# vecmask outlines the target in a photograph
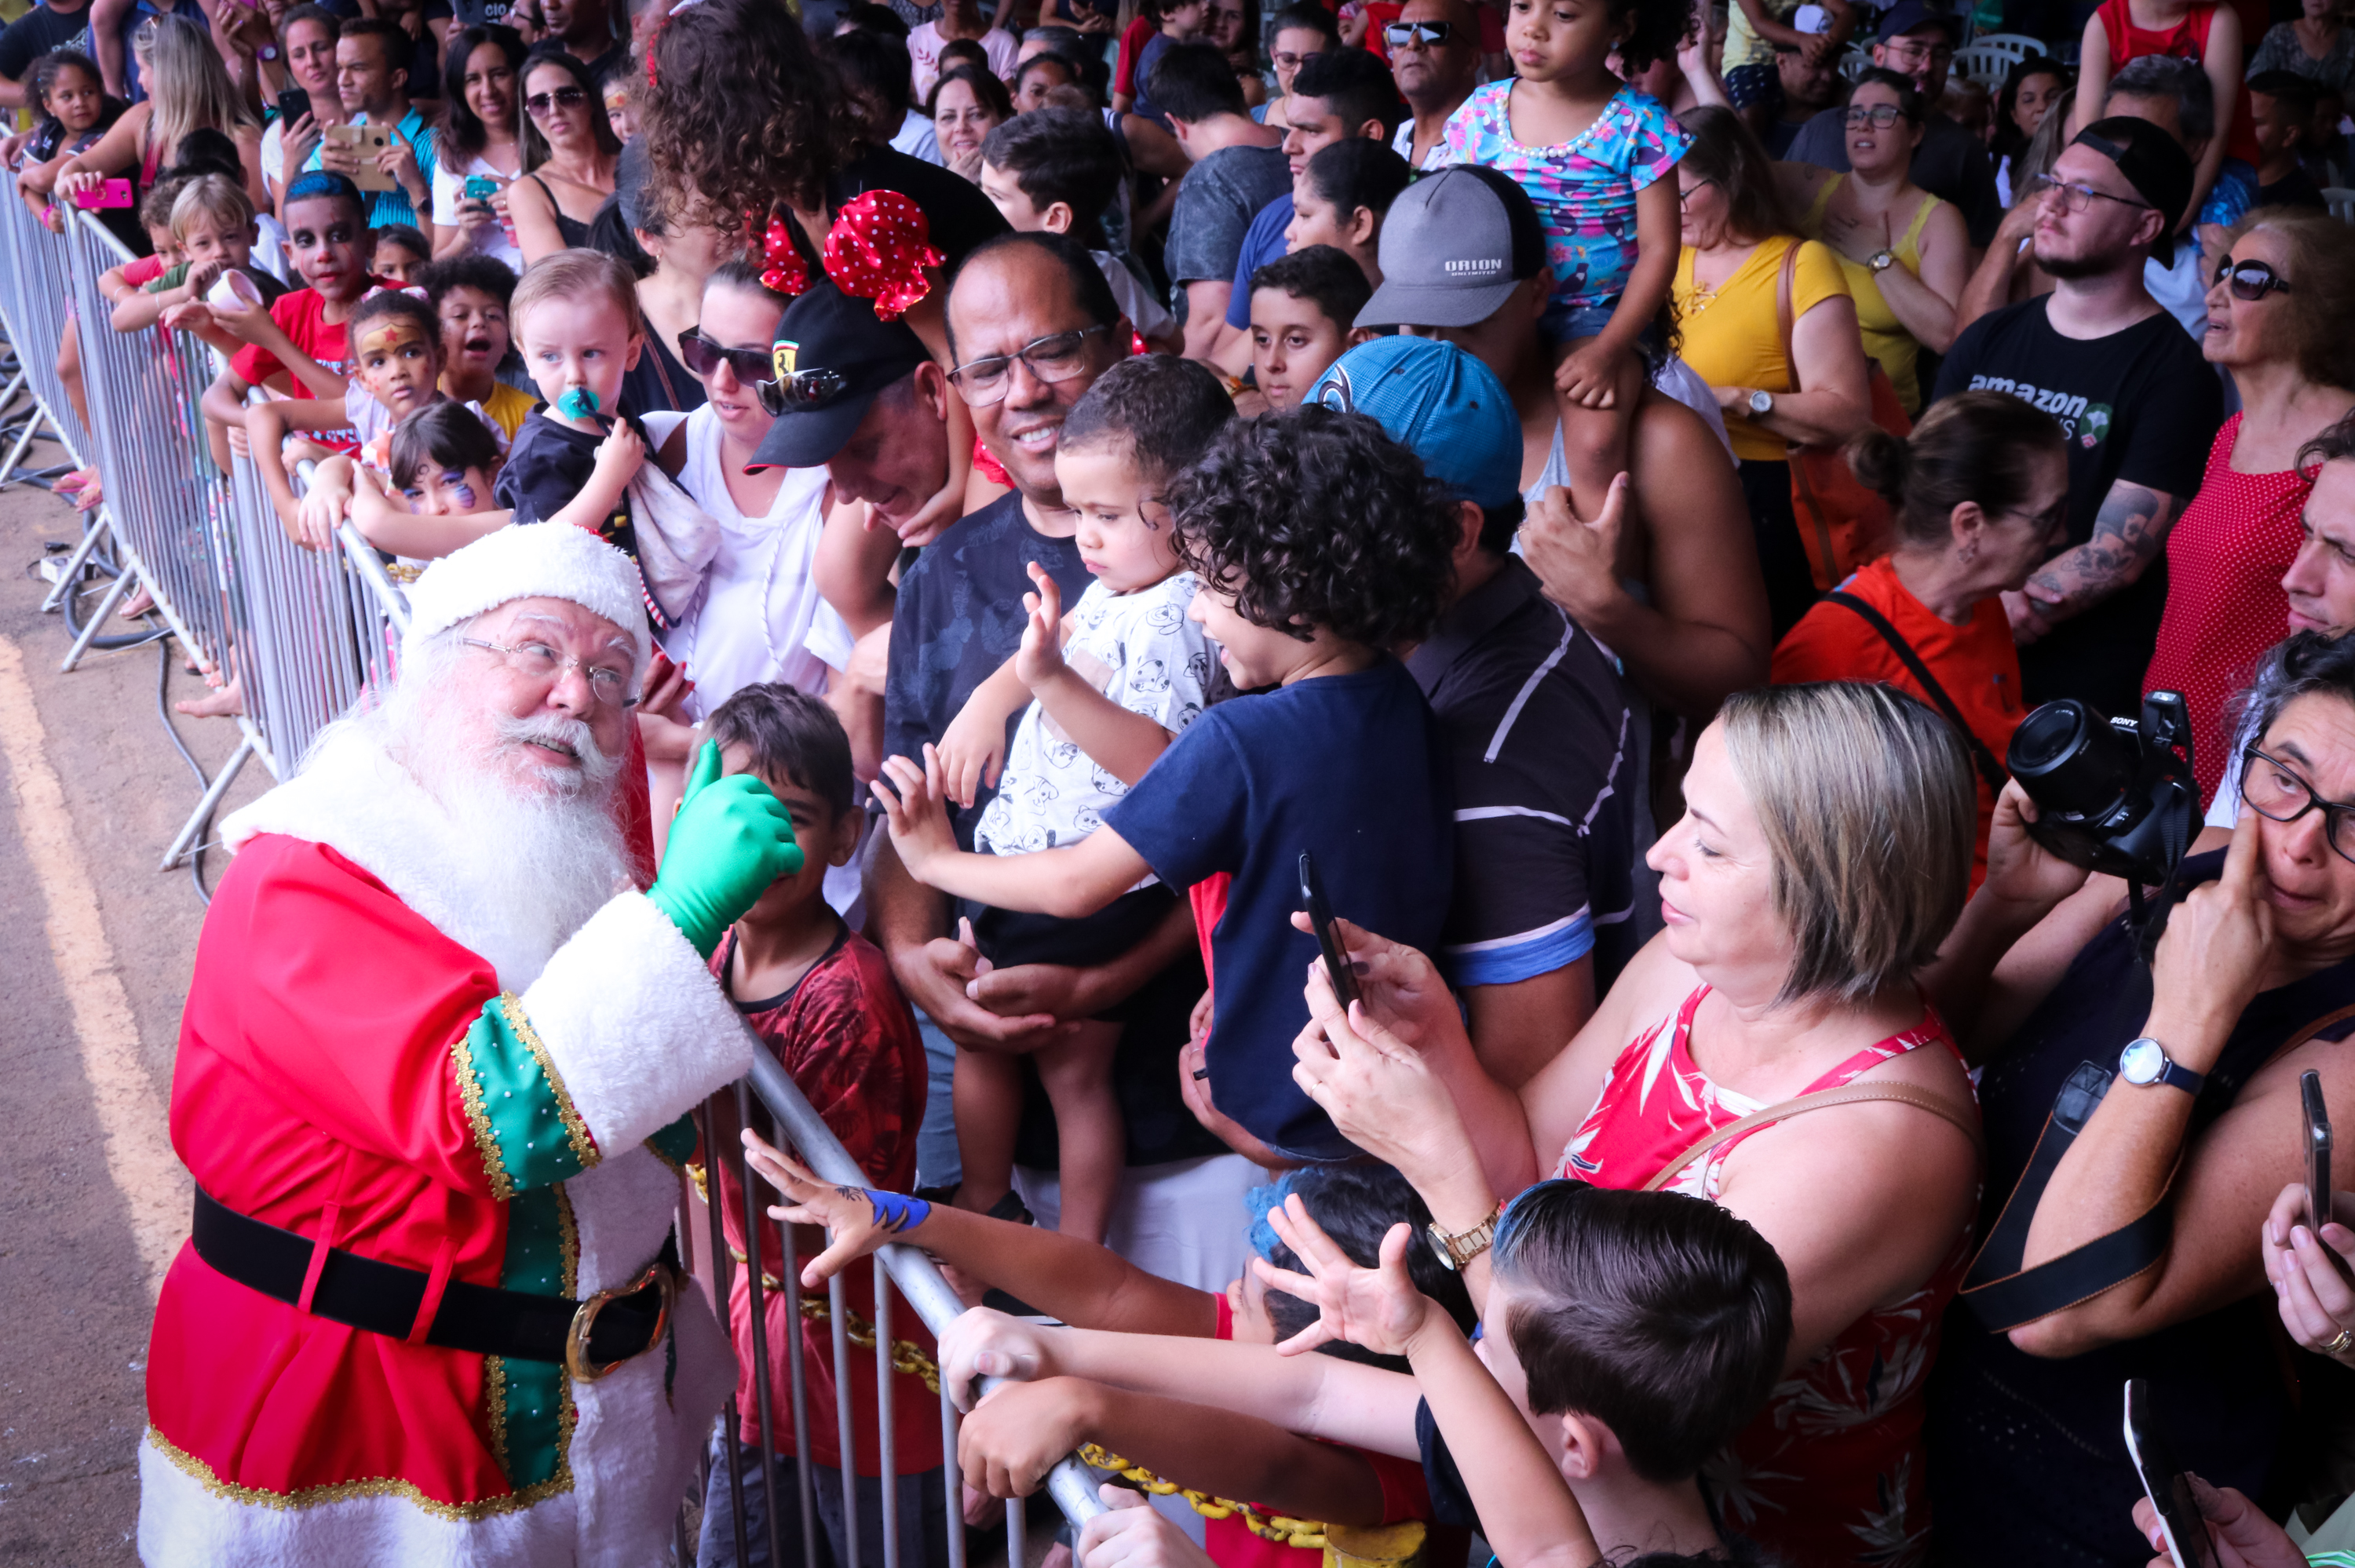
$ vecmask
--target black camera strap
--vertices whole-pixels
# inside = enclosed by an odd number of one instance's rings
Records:
[[[2000,761],[1971,728],[1956,705],[1906,640],[1879,610],[1861,599],[1844,590],[1833,590],[1824,598],[1854,612],[1878,632],[1966,743],[1977,769],[1992,794],[2000,795],[2009,776]]]

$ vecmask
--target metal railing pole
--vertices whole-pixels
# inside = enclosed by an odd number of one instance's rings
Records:
[[[873,1260],[877,1383],[879,1405],[879,1436],[881,1548],[884,1568],[899,1568],[900,1544],[897,1515],[896,1434],[891,1344],[891,1282],[889,1268],[879,1257]]]
[[[754,1380],[761,1486],[765,1510],[765,1532],[772,1568],[783,1568],[774,1463],[774,1425],[768,1370],[771,1363],[765,1319],[766,1293],[762,1277],[762,1209],[755,1186],[758,1180],[741,1140],[735,1151],[743,1202],[750,1330],[757,1375]],[[750,1125],[750,1086],[740,1080],[735,1088],[738,1127]]]
[[[843,1509],[844,1568],[861,1568],[853,1408],[849,1392],[848,1308],[845,1276],[838,1272],[828,1280],[830,1334]],[[888,1357],[888,1348],[879,1347],[879,1352]]]
[[[730,1091],[721,1088],[705,1105],[703,1134],[706,1152],[707,1205],[713,1278],[719,1317],[725,1327],[732,1316],[731,1257],[725,1236],[719,1138],[724,1125],[719,1107]],[[736,1563],[741,1566],[750,1560],[741,1452],[741,1414],[736,1395],[731,1392],[723,1411],[722,1451],[729,1472]]]

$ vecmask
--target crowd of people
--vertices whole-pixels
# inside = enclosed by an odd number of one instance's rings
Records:
[[[52,232],[80,205],[136,252],[48,354],[85,403],[83,334],[178,332],[218,352],[200,412],[214,463],[249,462],[293,546],[374,546],[412,597],[396,672],[225,834],[239,850],[205,927],[174,1085],[174,1137],[200,1195],[155,1320],[140,1545],[146,1561],[655,1562],[704,1454],[698,1563],[804,1524],[795,1459],[819,1467],[817,1539],[877,1542],[891,1470],[900,1553],[945,1565],[953,1535],[1089,1444],[1203,1500],[1193,1531],[1128,1498],[1066,1544],[1083,1568],[1313,1568],[1327,1549],[1436,1568],[1669,1564],[2294,1563],[2355,1548],[2355,1202],[2311,1183],[2299,1079],[2354,1104],[2355,620],[2355,245],[2348,244],[2355,38],[2337,0],[2104,0],[2098,8],[1767,0],[45,0],[0,35],[13,190]],[[826,1283],[888,1240],[929,1251],[975,1306],[943,1336],[832,1367]],[[2178,779],[2174,830],[2128,874],[2063,833],[2109,807],[2061,786],[2051,737],[2071,726],[2135,753],[2111,796]],[[745,1068],[773,1052],[866,1175],[821,1182],[772,1129],[685,1116]],[[794,1337],[852,1434],[762,1427]],[[2192,1480],[2164,1521],[2119,1426],[2128,1383]],[[800,1260],[799,1280],[709,1301],[705,1201],[741,1258]],[[1966,37],[2002,29],[2044,43],[1957,77]],[[950,1453],[919,1368],[971,1408]],[[240,710],[234,650],[197,715]],[[95,469],[57,482],[86,511],[107,493]],[[771,1188],[748,1213],[738,1141]]]

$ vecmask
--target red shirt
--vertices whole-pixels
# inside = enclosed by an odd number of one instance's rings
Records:
[[[1974,736],[2001,762],[2024,713],[2016,646],[1999,598],[1991,595],[1976,605],[1969,622],[1955,627],[1932,612],[1906,590],[1887,556],[1859,569],[1839,588],[1878,609],[1902,636],[1964,716]],[[1772,657],[1771,680],[1775,683],[1828,681],[1873,682],[1891,685],[1938,707],[1879,631],[1853,610],[1829,601],[1817,603],[1787,634]],[[1971,889],[1982,880],[1995,796],[1974,768],[1978,810]]]
[[[2203,800],[2212,798],[2221,782],[2232,737],[2229,706],[2264,653],[2286,633],[2287,602],[2281,584],[2302,541],[2301,514],[2312,485],[2297,472],[2242,473],[2229,464],[2243,416],[2236,413],[2223,425],[2213,443],[2201,483],[2167,540],[2169,593],[2143,690],[2171,689],[2185,695],[2191,721],[2193,767]]]
[[[738,1001],[749,1023],[876,1188],[906,1193],[914,1186],[917,1135],[924,1115],[928,1069],[914,1020],[879,948],[845,927],[834,948],[783,998]],[[831,1325],[798,1316],[791,1293],[776,1287],[783,1243],[772,1221],[764,1224],[761,1247],[769,1292],[764,1300],[775,1453],[794,1454],[789,1350],[797,1318],[807,1392],[813,1463],[840,1467]],[[905,1478],[943,1464],[939,1401],[918,1376],[902,1372],[893,1378],[896,1471]],[[847,1378],[858,1475],[879,1477],[879,1412],[873,1351],[851,1348]],[[734,1273],[729,1317],[739,1361],[738,1398],[743,1442],[759,1442],[748,1275],[741,1266]],[[726,1234],[741,1262],[744,1254],[743,1203],[736,1160],[720,1160]],[[890,1335],[935,1355],[933,1340],[912,1308],[895,1293]],[[871,1266],[862,1262],[846,1274],[846,1296],[858,1318],[871,1324],[875,1314]],[[736,940],[731,930],[710,960],[724,987]],[[822,1303],[826,1292],[807,1293]]]
[[[297,347],[328,371],[340,376],[349,373],[347,330],[344,322],[328,323],[325,318],[326,302],[317,291],[307,287],[288,292],[269,307],[270,314]],[[250,387],[261,387],[275,375],[286,374],[295,381],[294,396],[306,398],[313,395],[275,355],[251,344],[241,347],[230,361],[230,370]],[[312,439],[331,449],[348,452],[357,449],[356,432],[348,430],[310,432]],[[400,287],[385,280],[371,279],[372,286]]]
[[[2163,33],[2137,26],[2130,17],[2129,0],[2105,0],[2098,10],[2110,53],[2112,76],[2132,59],[2155,54],[2204,64],[2209,31],[2219,5],[2211,3],[2194,3],[2182,21]],[[2225,155],[2248,163],[2253,170],[2263,159],[2256,142],[2247,92],[2237,94],[2232,123],[2227,131]],[[2234,75],[2240,75],[2264,30],[2261,26],[2254,34],[2244,30],[2241,60],[2234,66]]]

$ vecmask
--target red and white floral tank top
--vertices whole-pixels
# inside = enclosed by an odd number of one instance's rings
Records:
[[[1923,1393],[1934,1355],[1940,1319],[1967,1266],[1971,1231],[1966,1222],[1947,1257],[1922,1287],[1896,1305],[1861,1316],[1816,1357],[1779,1383],[1760,1414],[1703,1476],[1727,1528],[1800,1564],[1861,1564],[1902,1568],[1926,1561],[1930,1523],[1921,1435]],[[1660,1170],[1706,1136],[1766,1107],[1716,1084],[1698,1065],[1689,1049],[1692,1021],[1710,987],[1701,986],[1676,1012],[1636,1036],[1619,1054],[1592,1111],[1566,1147],[1554,1174],[1615,1189],[1641,1189]],[[1882,1062],[1933,1044],[1962,1058],[1927,1001],[1921,1023],[1859,1051],[1806,1086],[1808,1093],[1844,1086]],[[1665,1189],[1716,1202],[1725,1161],[1750,1133],[1689,1163]]]

